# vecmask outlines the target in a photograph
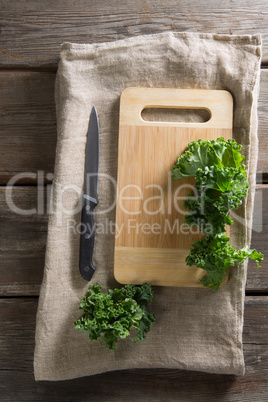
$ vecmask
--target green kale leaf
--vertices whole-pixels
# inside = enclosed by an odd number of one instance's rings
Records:
[[[196,191],[190,193],[184,202],[184,206],[187,211],[184,221],[190,226],[197,226],[206,235],[202,240],[194,242],[189,255],[186,259],[186,263],[190,266],[194,265],[207,271],[207,275],[200,281],[203,286],[218,290],[229,267],[244,261],[248,257],[255,260],[258,267],[264,256],[255,250],[251,250],[247,247],[241,250],[236,250],[231,246],[230,239],[224,235],[227,226],[233,223],[229,215],[232,208],[238,208],[247,194],[249,186],[246,176],[245,167],[242,163],[245,157],[240,154],[241,147],[233,138],[226,141],[223,137],[216,140],[204,140],[200,139],[189,143],[187,150],[179,156],[172,170],[172,176],[173,180],[185,177],[195,176]]]
[[[229,267],[244,261],[248,257],[256,261],[257,265],[263,259],[263,255],[255,250],[251,250],[246,247],[240,250],[235,250],[231,245],[230,238],[222,234],[212,236],[206,236],[201,240],[193,242],[193,244],[189,254],[186,258],[187,265],[192,266],[194,265],[207,271],[207,275],[200,281],[203,286],[211,288],[213,290],[218,290]]]
[[[172,175],[173,179],[177,179],[185,177],[195,176],[198,169],[205,170],[206,166],[231,167],[238,168],[245,157],[240,154],[241,145],[238,145],[234,139],[229,139],[227,142],[222,136],[216,140],[205,140],[199,139],[189,143],[187,149],[183,154],[179,156],[172,170]]]
[[[153,294],[153,289],[149,284],[145,284],[138,286],[132,284],[126,285],[120,289],[111,289],[106,293],[102,293],[102,287],[91,283],[88,290],[89,295],[85,295],[82,299],[79,308],[84,311],[83,315],[74,324],[76,329],[88,335],[91,340],[102,339],[110,350],[116,350],[116,344],[119,338],[123,339],[129,336],[131,328],[136,328],[136,335],[132,340],[133,342],[145,340],[145,336],[150,330],[155,321],[155,315],[148,312],[147,305],[152,302]]]

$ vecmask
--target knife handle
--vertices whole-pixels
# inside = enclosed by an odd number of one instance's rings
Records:
[[[79,269],[82,277],[88,281],[90,281],[92,277],[95,272],[95,268],[93,265],[92,261],[94,245],[95,230],[93,216],[93,210],[97,204],[97,200],[90,200],[83,197],[82,216],[81,215],[82,230],[80,238],[80,252]]]

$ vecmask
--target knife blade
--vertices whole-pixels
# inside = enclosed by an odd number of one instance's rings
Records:
[[[84,182],[84,192],[82,202],[81,225],[82,229],[80,237],[80,248],[79,269],[83,278],[90,281],[95,272],[95,268],[92,261],[94,246],[95,228],[93,216],[93,212],[98,202],[98,180],[99,158],[99,126],[96,108],[93,106],[90,116],[87,137]]]

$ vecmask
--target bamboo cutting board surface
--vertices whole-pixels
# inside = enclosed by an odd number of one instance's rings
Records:
[[[228,139],[232,137],[233,99],[228,91],[155,88],[127,88],[122,92],[120,105],[117,189],[115,252],[114,263],[114,274],[117,281],[124,284],[130,283],[139,284],[145,282],[156,285],[169,286],[186,286],[191,287],[202,286],[198,280],[207,275],[205,271],[196,267],[189,267],[184,263],[193,241],[203,237],[196,228],[190,228],[184,224],[184,215],[183,198],[187,197],[194,185],[194,178],[188,178],[172,181],[171,170],[178,156],[184,152],[189,142],[198,139],[214,139],[221,137]],[[199,123],[194,122],[144,121],[140,114],[146,108],[158,108],[205,109],[210,113],[210,120]]]

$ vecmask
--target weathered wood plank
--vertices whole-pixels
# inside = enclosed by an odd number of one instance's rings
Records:
[[[268,331],[267,318],[268,297],[247,297],[245,305],[244,344],[244,353],[246,365],[246,373],[244,377],[239,377],[224,375],[215,375],[198,372],[165,369],[131,370],[107,373],[99,375],[61,382],[35,382],[33,376],[33,362],[35,319],[38,299],[34,298],[20,299],[0,299],[0,315],[5,318],[1,320],[0,333],[1,344],[0,349],[0,363],[1,367],[0,378],[1,401],[6,402],[17,400],[30,402],[58,400],[58,402],[91,400],[96,402],[113,401],[166,401],[182,400],[186,402],[195,400],[208,402],[217,400],[232,401],[264,401],[268,399],[268,354],[267,339]]]
[[[261,71],[260,88],[258,103],[258,132],[259,144],[258,167],[258,172],[264,173],[268,173],[268,157],[267,159],[268,151],[268,134],[267,136],[268,128],[268,69],[264,69]]]
[[[56,140],[56,123],[54,93],[55,73],[2,73],[0,76],[0,100],[1,116],[0,129],[1,133],[0,140],[0,183],[5,184],[14,175],[21,173],[21,178],[19,183],[30,182],[37,182],[37,171],[43,171],[45,180],[49,179],[54,168],[54,164]],[[48,172],[50,176],[47,177]]]
[[[0,184],[6,184],[15,174],[21,173],[21,178],[17,183],[25,184],[38,182],[37,171],[41,181],[43,173],[45,182],[50,182],[54,168],[54,164],[56,140],[56,124],[54,94],[55,73],[0,73],[0,108],[1,112],[0,129],[1,133],[0,140]],[[268,173],[268,138],[267,134],[268,126],[268,70],[262,70],[259,103],[259,142],[260,140],[258,171]]]
[[[204,0],[196,1],[156,0],[140,0],[136,2],[126,0],[122,2],[101,0],[96,2],[92,0],[84,1],[60,0],[56,2],[51,0],[19,2],[15,0],[1,0],[1,12],[2,43],[0,57],[1,64],[6,67],[19,66],[54,66],[58,63],[60,46],[61,42],[70,41],[80,43],[111,41],[136,35],[156,33],[170,30],[179,31],[206,32],[224,34],[246,34],[263,33],[263,62],[268,62],[268,32],[267,19],[268,5],[266,0],[259,0],[254,2],[254,8],[248,0],[223,1],[217,0],[210,2]]]
[[[43,274],[44,260],[47,231],[47,199],[50,186],[40,187],[39,192],[37,187],[20,187],[14,187],[11,193],[11,190],[3,187],[0,190],[0,249],[1,253],[0,266],[0,289],[0,294],[5,295],[38,295]],[[39,206],[44,200],[44,209],[37,206],[39,198]],[[6,196],[11,197],[7,203]],[[27,214],[32,210],[31,215]]]
[[[264,260],[261,264],[261,268],[256,268],[256,263],[249,259],[248,268],[247,284],[246,289],[249,292],[259,291],[260,292],[268,292],[268,271],[267,267],[268,261],[268,252],[267,248],[268,240],[268,212],[267,208],[268,202],[268,185],[261,186],[261,185],[257,187],[255,195],[255,199],[253,217],[253,225],[251,247],[256,249],[264,254]]]
[[[27,212],[33,209],[38,209],[38,187],[22,187],[18,186],[13,189],[12,198],[14,205],[9,206],[6,201],[6,188],[0,188],[0,249],[1,253],[0,266],[0,295],[38,295],[43,273],[44,259],[47,231],[47,207],[36,212],[34,210],[32,215],[22,215],[12,211],[14,206]],[[247,286],[247,292],[268,292],[268,273],[267,266],[268,254],[267,250],[268,236],[268,211],[266,207],[268,200],[268,187],[257,189],[254,216],[254,223],[252,241],[252,246],[264,253],[265,257],[262,267],[257,269],[254,263],[249,263]],[[39,188],[39,202],[43,197],[46,202],[48,195],[47,193],[49,186],[43,188]]]

